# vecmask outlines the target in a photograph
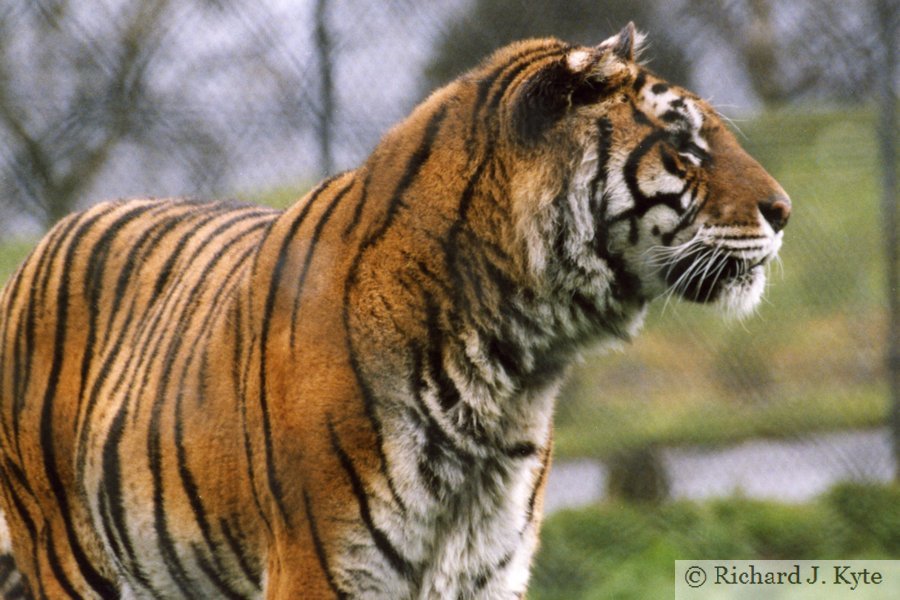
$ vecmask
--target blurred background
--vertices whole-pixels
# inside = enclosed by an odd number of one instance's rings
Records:
[[[896,484],[900,431],[900,350],[897,249],[897,33],[900,5],[897,0],[575,0],[539,3],[522,0],[253,0],[0,0],[0,280],[5,280],[44,230],[66,213],[102,199],[134,195],[228,197],[285,207],[325,174],[356,166],[384,132],[436,87],[472,66],[493,49],[521,36],[554,35],[573,42],[598,43],[632,20],[650,36],[645,58],[656,72],[707,97],[731,121],[742,144],[783,184],[795,203],[780,263],[770,271],[770,288],[757,315],[728,324],[710,309],[675,303],[655,305],[641,336],[619,354],[585,357],[558,402],[555,461],[547,499],[548,518],[531,594],[533,598],[671,598],[675,558],[900,558],[900,490]]]

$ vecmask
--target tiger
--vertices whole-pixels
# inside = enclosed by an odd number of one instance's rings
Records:
[[[115,200],[70,215],[53,227],[10,279],[0,297],[0,498],[23,596],[35,598],[500,598],[524,598],[538,540],[552,451],[552,412],[569,367],[588,349],[632,340],[652,300],[671,295],[741,316],[751,314],[764,292],[767,266],[778,255],[792,203],[784,190],[739,144],[708,102],[652,73],[638,58],[645,37],[631,24],[596,46],[573,45],[553,38],[519,41],[498,50],[475,68],[433,93],[387,133],[360,167],[329,177],[287,210],[183,198]]]

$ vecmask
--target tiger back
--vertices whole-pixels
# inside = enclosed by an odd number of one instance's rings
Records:
[[[287,211],[174,199],[109,202],[68,217],[51,230],[5,287],[0,298],[0,473],[3,512],[25,589],[35,598],[518,598],[525,594],[551,456],[553,405],[568,366],[586,347],[629,339],[638,329],[648,301],[669,293],[738,313],[750,312],[764,290],[765,266],[778,252],[791,204],[781,187],[739,147],[710,106],[690,92],[662,81],[633,59],[638,36],[632,25],[596,47],[573,46],[554,39],[523,41],[501,49],[472,71],[433,94],[385,136],[363,166],[327,179]]]

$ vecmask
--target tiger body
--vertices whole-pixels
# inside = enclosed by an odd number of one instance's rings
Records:
[[[552,39],[516,43],[433,95],[387,135],[362,167],[328,179],[287,211],[180,200],[134,200],[102,204],[67,218],[49,232],[0,295],[0,485],[15,560],[33,597],[211,598],[518,598],[525,594],[551,456],[553,400],[569,365],[586,346],[628,339],[636,332],[648,301],[670,289],[691,300],[718,302],[735,313],[750,310],[763,290],[763,264],[777,253],[789,207],[783,189],[743,152],[704,101],[651,75],[633,59],[634,31],[630,27],[596,48],[574,47]]]

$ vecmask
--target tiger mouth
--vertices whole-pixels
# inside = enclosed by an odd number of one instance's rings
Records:
[[[755,260],[742,258],[725,253],[720,249],[709,247],[708,252],[703,252],[698,256],[687,256],[673,262],[663,271],[664,279],[670,290],[687,300],[700,303],[710,303],[718,300],[723,290],[733,288],[762,275],[762,270],[768,261],[768,256]]]

